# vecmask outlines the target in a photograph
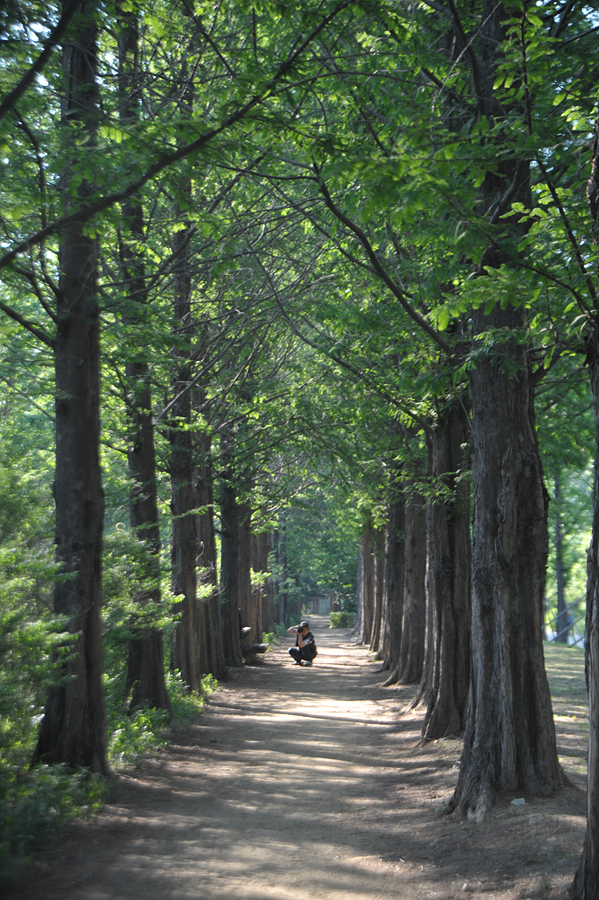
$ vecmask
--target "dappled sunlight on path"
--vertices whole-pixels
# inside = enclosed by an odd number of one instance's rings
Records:
[[[154,900],[192,898],[199,900],[302,900],[309,897],[350,900],[411,897],[413,892],[404,893],[395,872],[381,862],[375,834],[360,829],[359,816],[371,801],[373,772],[387,762],[377,760],[377,740],[394,722],[393,703],[377,701],[379,678],[364,649],[349,641],[346,631],[329,631],[328,620],[312,620],[320,653],[312,669],[291,665],[287,639],[259,665],[242,670],[231,685],[214,694],[198,725],[175,735],[174,743],[159,763],[146,762],[137,772],[120,777],[126,788],[122,796],[95,821],[78,825],[71,845],[57,849],[64,857],[56,867],[49,857],[41,891],[22,895],[42,900]]]
[[[406,711],[405,701],[414,695],[415,686],[384,688],[378,665],[342,631],[328,629],[328,620],[311,619],[320,651],[313,668],[293,666],[287,652],[289,637],[259,665],[235,671],[232,681],[214,695],[196,726],[174,731],[171,745],[158,760],[148,760],[136,770],[118,775],[119,797],[91,821],[78,822],[41,851],[27,877],[2,900],[351,900],[459,900],[465,896],[490,900],[565,900],[583,839],[585,806],[583,784],[573,785],[553,797],[510,806],[511,797],[504,798],[482,824],[442,816],[443,804],[452,796],[462,743],[453,737],[418,747],[423,711]],[[568,742],[569,775],[585,744],[575,739],[567,693],[570,675],[567,670],[558,704],[558,742]]]

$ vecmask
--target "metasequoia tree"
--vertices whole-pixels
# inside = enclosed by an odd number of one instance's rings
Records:
[[[381,627],[385,614],[385,570],[386,566],[385,549],[385,529],[379,528],[374,533],[374,599],[373,622],[370,643],[370,651],[378,655],[381,648]]]
[[[212,440],[209,432],[202,430],[196,436],[195,454],[196,462],[195,478],[197,557],[199,583],[202,590],[199,609],[200,663],[202,674],[211,674],[221,681],[229,677],[225,662],[222,643],[220,612],[220,598],[218,588],[217,557],[216,546],[214,480],[211,450]],[[201,392],[196,392],[200,405],[204,408]]]
[[[424,500],[414,480],[410,478],[404,485],[405,506],[404,517],[404,569],[403,612],[401,638],[397,667],[388,683],[396,680],[402,684],[418,682],[421,678],[424,656],[426,610],[426,569],[427,551],[426,528],[426,509]]]
[[[172,548],[172,592],[181,599],[177,606],[180,618],[173,632],[171,663],[192,691],[201,691],[201,669],[197,593],[196,559],[198,546],[196,531],[194,446],[192,416],[191,370],[190,361],[193,324],[191,318],[191,298],[192,288],[189,270],[188,223],[187,227],[173,234],[174,254],[177,258],[174,282],[175,359],[174,397],[169,414],[169,436],[171,447],[169,461],[171,480],[171,505],[173,517]]]
[[[127,408],[129,420],[129,435],[127,454],[131,482],[129,504],[130,525],[138,538],[146,544],[153,570],[148,573],[151,587],[140,590],[136,598],[142,617],[149,602],[155,608],[160,602],[160,555],[161,551],[153,413],[147,347],[135,347],[135,315],[137,311],[143,317],[149,301],[144,261],[140,249],[144,239],[144,213],[142,204],[128,199],[123,205],[124,233],[120,234],[121,262],[124,282],[127,288],[130,307],[126,319],[132,333],[128,345],[126,372],[129,389]],[[141,705],[162,709],[170,707],[165,681],[163,639],[162,631],[146,621],[143,627],[134,621],[133,630],[137,632],[129,645],[125,695],[132,709]],[[140,99],[139,28],[137,16],[118,7],[118,87],[120,120],[125,128],[134,128],[139,118]]]
[[[106,719],[102,677],[101,622],[101,561],[104,503],[99,456],[100,345],[97,275],[98,242],[76,218],[61,226],[59,238],[59,282],[56,297],[56,336],[54,342],[56,385],[56,553],[60,576],[56,581],[54,607],[57,615],[66,617],[73,647],[65,663],[62,683],[51,688],[33,760],[89,767],[93,772],[108,773]],[[70,37],[63,49],[62,133],[65,158],[71,157],[62,181],[63,219],[68,217],[70,207],[86,202],[94,187],[84,175],[73,192],[73,144],[77,153],[89,154],[94,147],[98,118],[97,55],[97,8],[94,2],[82,0]]]
[[[508,308],[496,303],[491,311],[480,307],[473,312],[473,338],[486,333],[497,334],[495,352],[484,354],[471,371],[473,472],[472,677],[460,774],[451,806],[481,819],[498,791],[524,790],[534,795],[547,796],[562,784],[562,772],[558,762],[551,705],[542,649],[542,612],[547,554],[547,500],[535,428],[531,365],[525,332],[526,314],[522,306]],[[469,49],[474,99],[479,115],[492,122],[504,116],[504,109],[493,91],[506,35],[506,9],[483,1],[478,12],[481,40]],[[481,212],[495,222],[513,199],[530,206],[530,181],[527,161],[517,156],[486,172],[480,192]],[[497,241],[484,252],[480,275],[507,262],[511,253]],[[454,34],[461,47],[468,41],[462,21],[451,12]],[[523,229],[516,216],[509,223],[503,242]]]
[[[395,683],[396,671],[399,661],[399,654],[401,643],[405,581],[404,573],[405,559],[405,500],[401,486],[400,473],[392,468],[390,483],[390,495],[388,503],[385,547],[386,555],[385,585],[386,603],[386,616],[384,626],[387,633],[385,642],[386,650],[382,670],[390,670],[392,674],[390,683]]]
[[[465,474],[465,449],[468,445],[469,421],[466,409],[458,401],[448,408],[442,407],[439,414],[450,418],[444,426],[431,428],[431,472],[433,489],[441,495],[427,503],[427,637],[423,673],[417,700],[427,705],[421,737],[425,740],[434,740],[448,734],[460,734],[464,729],[470,681],[471,550],[470,527],[470,498],[469,481]]]

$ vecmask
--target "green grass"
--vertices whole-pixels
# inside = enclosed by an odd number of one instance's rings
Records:
[[[546,643],[544,647],[545,663],[553,704],[554,714],[567,717],[588,720],[588,703],[584,668],[585,660],[584,649],[575,647],[569,647],[553,643]]]
[[[585,781],[587,770],[586,756],[588,737],[588,702],[584,669],[584,649],[549,643],[544,646],[546,669],[551,693],[560,763],[569,777],[579,783]]]

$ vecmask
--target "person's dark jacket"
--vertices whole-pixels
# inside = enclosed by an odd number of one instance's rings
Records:
[[[302,652],[302,658],[309,660],[313,660],[317,654],[317,651],[314,636],[309,630],[302,638],[304,646],[300,648]],[[296,646],[299,646],[299,634],[296,637]]]

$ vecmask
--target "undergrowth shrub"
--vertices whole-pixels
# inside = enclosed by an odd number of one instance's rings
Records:
[[[66,620],[58,620],[51,611],[55,568],[48,550],[40,562],[23,548],[15,549],[0,545],[0,883],[14,877],[25,865],[37,841],[75,817],[95,811],[110,790],[110,783],[84,770],[74,772],[61,765],[29,768],[49,686],[60,676],[60,656],[68,651]],[[133,765],[166,745],[166,731],[172,723],[169,711],[141,708],[130,710],[124,696],[129,641],[134,635],[130,621],[140,622],[140,607],[135,602],[135,593],[156,574],[155,560],[149,559],[143,545],[130,532],[107,537],[105,557],[104,625],[103,636],[109,760],[113,769]],[[165,673],[173,720],[183,726],[196,718],[204,705],[204,697],[190,694],[179,673],[170,671],[167,658]],[[143,614],[164,631],[166,647],[176,621],[173,596],[163,585],[164,602],[154,608],[144,607]],[[216,689],[217,681],[209,675],[202,680],[205,695]]]
[[[330,628],[340,628],[353,627],[354,623],[354,612],[343,611],[339,612],[330,612]]]
[[[16,875],[27,859],[35,843],[40,839],[75,817],[87,814],[99,808],[105,791],[104,781],[84,770],[74,773],[64,766],[39,766],[27,772],[16,766],[3,765],[0,775],[0,881],[7,881]]]
[[[263,638],[264,642],[268,644],[270,648],[275,644],[278,638],[286,636],[287,630],[284,625],[279,623],[280,624],[275,624],[275,631],[273,632],[264,633]]]

